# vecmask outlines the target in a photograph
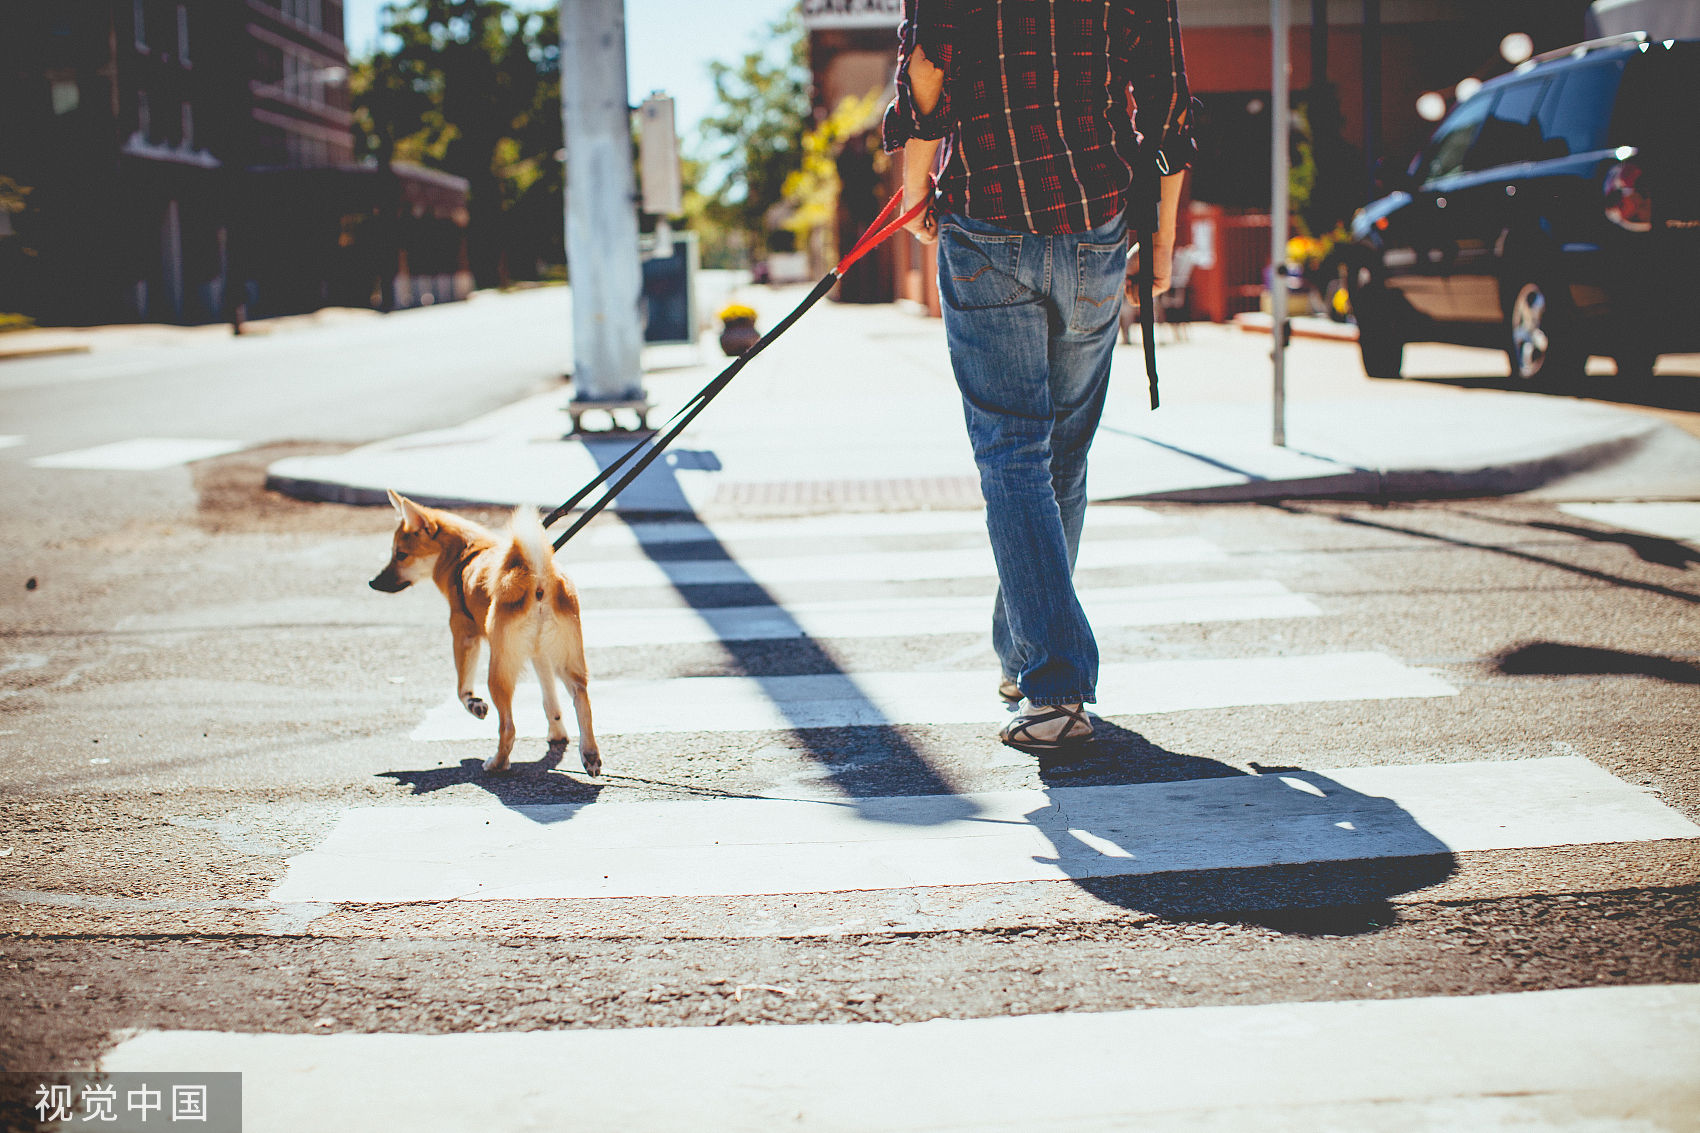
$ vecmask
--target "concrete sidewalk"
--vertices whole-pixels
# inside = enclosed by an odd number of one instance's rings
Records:
[[[1296,338],[1287,355],[1286,447],[1271,444],[1269,337],[1230,327],[1197,325],[1178,343],[1159,329],[1163,407],[1149,411],[1139,346],[1118,346],[1110,403],[1091,458],[1092,500],[1240,501],[1306,497],[1419,498],[1533,493],[1553,499],[1700,499],[1700,440],[1652,417],[1570,398],[1364,379],[1353,342]],[[981,506],[940,323],[897,307],[822,304],[753,362],[616,504],[620,512],[712,515]],[[633,443],[631,436],[565,440],[567,388],[451,428],[389,440],[337,455],[286,459],[270,468],[269,486],[301,498],[382,504],[387,487],[441,505],[558,503]],[[723,368],[727,361],[706,335],[701,345],[649,352],[645,380],[658,422]],[[1412,372],[1483,377],[1483,352],[1416,344],[1406,352]],[[803,289],[748,288],[741,294],[771,327],[802,297]],[[561,291],[561,326],[570,326],[569,297]]]

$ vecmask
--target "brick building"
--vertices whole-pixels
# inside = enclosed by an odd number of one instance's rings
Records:
[[[455,297],[464,280],[465,183],[420,171],[354,167],[341,0],[56,0],[49,4],[8,2],[0,36],[0,175],[30,190],[0,238],[0,309],[24,311],[45,322],[213,321],[243,300],[252,315],[308,310],[330,302],[365,304]],[[430,278],[422,290],[410,277],[408,250],[422,245]]]
[[[1346,210],[1368,199],[1377,159],[1402,166],[1434,127],[1415,110],[1418,96],[1432,90],[1447,96],[1462,77],[1486,78],[1507,68],[1497,46],[1510,31],[1527,32],[1538,52],[1582,39],[1588,0],[1291,0],[1290,57],[1295,106],[1310,111],[1313,83],[1324,83],[1338,114],[1338,135],[1349,158],[1327,169],[1322,191],[1335,193]],[[1204,314],[1217,319],[1256,305],[1268,242],[1271,60],[1268,0],[1178,0],[1190,85],[1203,106],[1198,126],[1202,150],[1190,183],[1198,238],[1222,253],[1198,276]],[[802,0],[819,112],[826,113],[845,95],[889,89],[896,59],[895,30],[902,17],[902,0]],[[844,281],[843,297],[871,301],[903,296],[937,310],[935,259],[911,240],[893,240],[857,279]],[[855,235],[898,184],[897,163],[877,171],[864,146],[851,142],[839,237]]]

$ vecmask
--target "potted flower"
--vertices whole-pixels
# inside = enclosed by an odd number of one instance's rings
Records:
[[[724,325],[718,340],[723,351],[727,356],[736,356],[744,354],[760,340],[761,336],[755,325],[757,313],[753,308],[742,304],[734,303],[722,308],[718,317]]]

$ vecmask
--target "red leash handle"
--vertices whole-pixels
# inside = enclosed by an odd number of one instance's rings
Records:
[[[905,213],[888,221],[901,205],[902,191],[894,195],[858,241],[834,269],[834,275],[842,276],[860,259],[898,231],[902,229],[932,206],[936,188],[936,180],[929,176],[929,191],[922,200]]]

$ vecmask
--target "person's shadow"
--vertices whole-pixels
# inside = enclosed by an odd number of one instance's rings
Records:
[[[1389,898],[1435,884],[1455,872],[1455,855],[1392,800],[1364,794],[1302,767],[1260,767],[1251,775],[1214,760],[1168,751],[1120,725],[1095,718],[1095,740],[1075,753],[1044,758],[1039,767],[1049,804],[1026,815],[1054,846],[1054,857],[1035,859],[1056,866],[1083,889],[1110,904],[1171,919],[1255,923],[1291,933],[1340,935],[1374,931],[1398,919]]]

